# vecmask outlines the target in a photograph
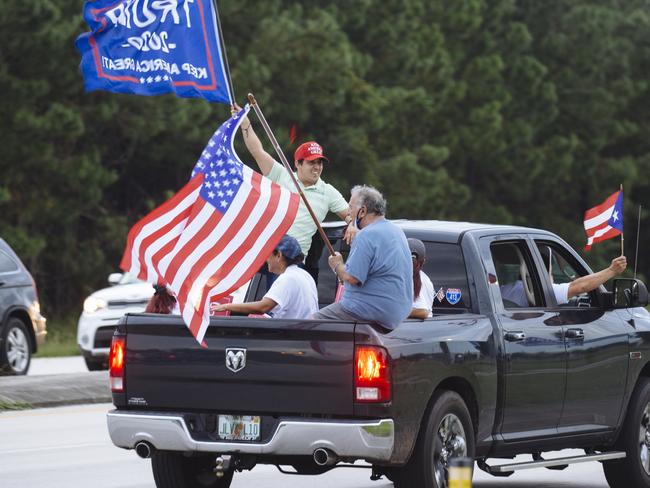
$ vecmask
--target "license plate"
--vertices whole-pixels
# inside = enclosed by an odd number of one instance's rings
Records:
[[[218,420],[219,420],[218,437],[225,440],[239,440],[250,441],[259,440],[260,436],[260,416],[245,416],[219,415]]]

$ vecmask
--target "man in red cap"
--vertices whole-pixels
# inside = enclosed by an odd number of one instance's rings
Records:
[[[329,162],[323,152],[323,148],[316,141],[310,141],[300,145],[296,150],[294,156],[296,172],[294,174],[319,222],[323,222],[328,212],[333,212],[348,223],[344,238],[349,245],[356,231],[352,217],[348,215],[348,204],[339,191],[331,185],[326,183],[321,179],[324,163]],[[252,129],[250,119],[246,118],[242,121],[240,128],[244,138],[245,145],[255,160],[263,174],[276,183],[292,191],[296,191],[295,185],[285,168],[268,153],[264,149],[260,140]],[[297,239],[304,255],[308,255],[312,239],[318,229],[302,200],[294,223],[287,233]],[[236,111],[240,110],[239,106],[235,106]]]

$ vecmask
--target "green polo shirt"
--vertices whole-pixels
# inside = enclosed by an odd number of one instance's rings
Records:
[[[323,222],[328,212],[338,213],[347,209],[348,204],[339,191],[319,178],[316,184],[305,187],[294,173],[300,187],[311,206],[319,222]],[[307,256],[311,243],[312,236],[317,232],[317,227],[301,198],[295,221],[287,233],[297,239],[304,255]],[[283,166],[276,161],[267,177],[281,186],[295,193],[296,189],[291,177]]]

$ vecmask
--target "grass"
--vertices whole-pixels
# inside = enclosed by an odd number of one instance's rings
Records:
[[[30,409],[33,407],[29,403],[21,402],[12,402],[0,401],[0,411],[6,411],[23,410]]]
[[[76,341],[76,317],[68,317],[61,319],[48,320],[47,327],[48,332],[44,343],[39,349],[38,353],[34,357],[40,358],[43,357],[54,357],[80,355],[80,351]]]

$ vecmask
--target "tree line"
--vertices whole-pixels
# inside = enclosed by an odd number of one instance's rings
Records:
[[[387,196],[389,217],[461,220],[540,227],[552,230],[580,249],[585,243],[582,214],[624,184],[627,255],[632,267],[638,205],[650,206],[650,94],[647,74],[650,70],[650,0],[302,0],[224,0],[218,2],[237,101],[243,105],[247,91],[254,92],[287,155],[291,156],[298,143],[314,138],[323,145],[330,160],[323,175],[347,196],[351,185],[365,183],[377,186]],[[46,316],[57,317],[78,312],[84,295],[105,283],[106,274],[117,269],[129,227],[182,186],[214,129],[230,115],[228,106],[169,96],[143,97],[84,91],[74,39],[84,30],[80,0],[3,0],[0,11],[0,235],[13,246],[36,278]],[[650,212],[642,213],[638,270],[649,277]],[[619,242],[609,241],[583,254],[594,269],[605,265],[620,249]],[[240,158],[253,163],[243,147],[239,148]],[[292,127],[299,137],[293,144],[288,133]]]

